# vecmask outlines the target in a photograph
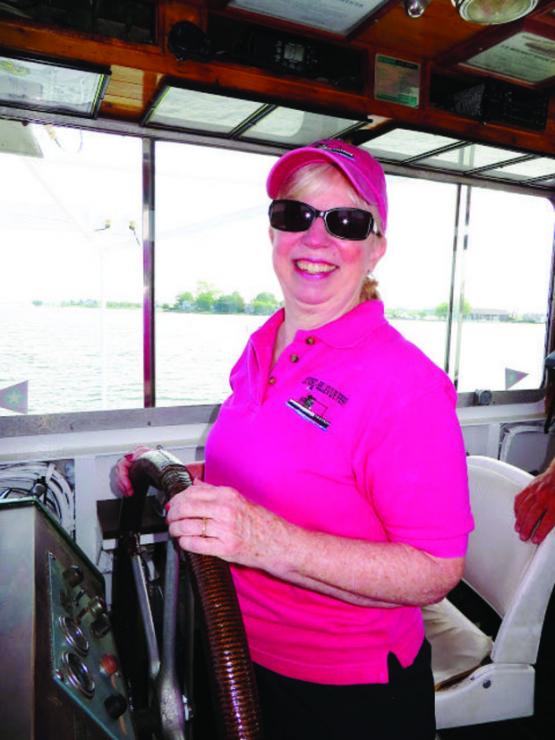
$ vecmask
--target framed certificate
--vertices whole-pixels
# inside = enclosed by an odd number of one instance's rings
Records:
[[[374,68],[374,99],[391,102],[415,108],[419,107],[420,97],[420,64],[411,61],[403,60],[383,54],[376,54]]]
[[[230,0],[225,7],[261,15],[345,37],[357,30],[363,23],[380,11],[397,2],[397,0],[317,0],[251,0]]]
[[[553,21],[547,23],[543,20],[529,19],[510,24],[506,27],[487,30],[470,41],[452,50],[439,62],[446,66],[455,66],[469,72],[505,80],[517,84],[533,88],[550,86],[555,83],[555,15]]]

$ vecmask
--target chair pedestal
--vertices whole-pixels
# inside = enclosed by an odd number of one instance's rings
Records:
[[[528,716],[534,714],[534,669],[529,666],[520,666],[509,664],[496,664],[492,663],[479,668],[469,677],[452,687],[436,692],[436,721],[438,729],[479,724]]]

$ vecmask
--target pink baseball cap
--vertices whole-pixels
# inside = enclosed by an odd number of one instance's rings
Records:
[[[326,139],[290,151],[281,156],[271,169],[267,179],[267,193],[272,200],[278,196],[285,182],[295,171],[311,162],[329,162],[338,168],[347,178],[355,189],[368,203],[376,206],[381,220],[381,231],[385,233],[387,222],[387,196],[385,176],[381,165],[366,150],[337,139]]]

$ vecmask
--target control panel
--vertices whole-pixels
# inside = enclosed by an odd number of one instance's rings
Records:
[[[65,568],[53,554],[48,553],[51,637],[52,677],[80,708],[101,726],[108,737],[118,740],[122,737],[133,738],[133,729],[130,721],[123,679],[121,675],[109,618],[104,600],[101,595],[88,593],[84,587],[84,572],[77,563]]]
[[[0,501],[0,648],[2,659],[0,681],[0,737],[12,740],[137,740],[111,624],[104,600],[104,578],[82,550],[36,498]]]

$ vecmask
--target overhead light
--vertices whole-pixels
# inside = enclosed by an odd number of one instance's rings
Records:
[[[453,5],[455,6],[464,20],[475,23],[487,25],[491,25],[507,23],[518,19],[530,13],[538,4],[538,0],[452,0]]]
[[[431,0],[404,0],[405,10],[408,16],[412,18],[418,18],[422,16],[429,4],[430,4]]]

